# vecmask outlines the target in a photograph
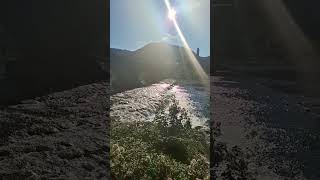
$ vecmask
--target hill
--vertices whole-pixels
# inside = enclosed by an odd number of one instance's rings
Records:
[[[117,49],[111,49],[110,52],[111,56],[110,61],[111,79],[112,87],[117,90],[128,89],[150,84],[167,78],[190,79],[195,78],[195,73],[191,64],[190,63],[190,59],[187,54],[184,48],[179,46],[171,45],[164,43],[150,43],[139,49],[135,51],[125,51]],[[199,57],[194,53],[199,63],[203,68],[208,75],[210,71],[210,57]]]

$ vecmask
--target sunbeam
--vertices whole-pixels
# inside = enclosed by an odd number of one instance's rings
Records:
[[[173,21],[174,20],[175,20],[176,15],[176,11],[174,9],[170,9],[168,13],[168,18]]]
[[[197,59],[194,55],[191,48],[189,46],[181,30],[175,17],[176,15],[176,13],[174,9],[171,5],[169,0],[165,0],[166,7],[167,7],[170,20],[174,23],[175,29],[176,29],[181,40],[188,56],[189,57],[188,60],[190,60],[192,65],[200,79],[202,83],[207,84],[209,81],[208,75],[205,72],[199,63]],[[174,11],[174,16],[172,16],[172,15]],[[171,15],[171,19],[170,17]]]

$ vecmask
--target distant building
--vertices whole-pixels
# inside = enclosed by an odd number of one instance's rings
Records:
[[[198,47],[197,49],[197,54],[198,58],[200,54],[200,49]]]

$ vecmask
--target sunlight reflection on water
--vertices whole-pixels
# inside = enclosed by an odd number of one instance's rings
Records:
[[[192,86],[178,86],[178,85],[173,87],[170,91],[170,92],[174,94],[180,106],[181,107],[187,110],[190,114],[193,126],[203,126],[209,119],[209,103],[210,103],[209,99],[210,95],[208,91],[205,91],[202,87]]]
[[[180,107],[186,109],[189,113],[191,120],[192,126],[204,126],[209,119],[209,101],[210,93],[206,90],[200,86],[182,85],[173,85],[169,83],[163,82],[158,83],[150,86],[135,89],[115,94],[116,95],[111,96],[111,101],[112,103],[110,115],[113,119],[123,121],[148,121],[153,119],[163,98],[169,95],[174,95]]]

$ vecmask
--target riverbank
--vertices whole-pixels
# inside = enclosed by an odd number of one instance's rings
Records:
[[[211,109],[215,123],[219,124],[222,134],[215,139],[219,142],[225,144],[231,149],[233,147],[239,147],[244,156],[247,163],[248,174],[257,179],[319,179],[319,165],[320,161],[319,157],[320,147],[319,141],[320,135],[318,131],[319,127],[319,116],[305,105],[306,98],[271,88],[253,78],[219,77],[211,77],[212,100],[211,103],[212,107]],[[224,160],[213,168],[219,178],[226,171],[228,160]]]
[[[208,123],[209,117],[209,92],[200,86],[188,85],[173,81],[162,81],[153,85],[122,92],[111,96],[111,108],[110,112],[111,122],[111,175],[112,179],[205,179],[209,179],[209,147],[210,145]]]
[[[108,116],[109,98],[107,89],[110,87],[105,83],[95,83],[56,93],[30,100],[23,101],[22,103],[4,108],[0,110],[0,134],[1,138],[0,145],[0,179],[85,179],[108,179],[109,159],[109,120]]]

